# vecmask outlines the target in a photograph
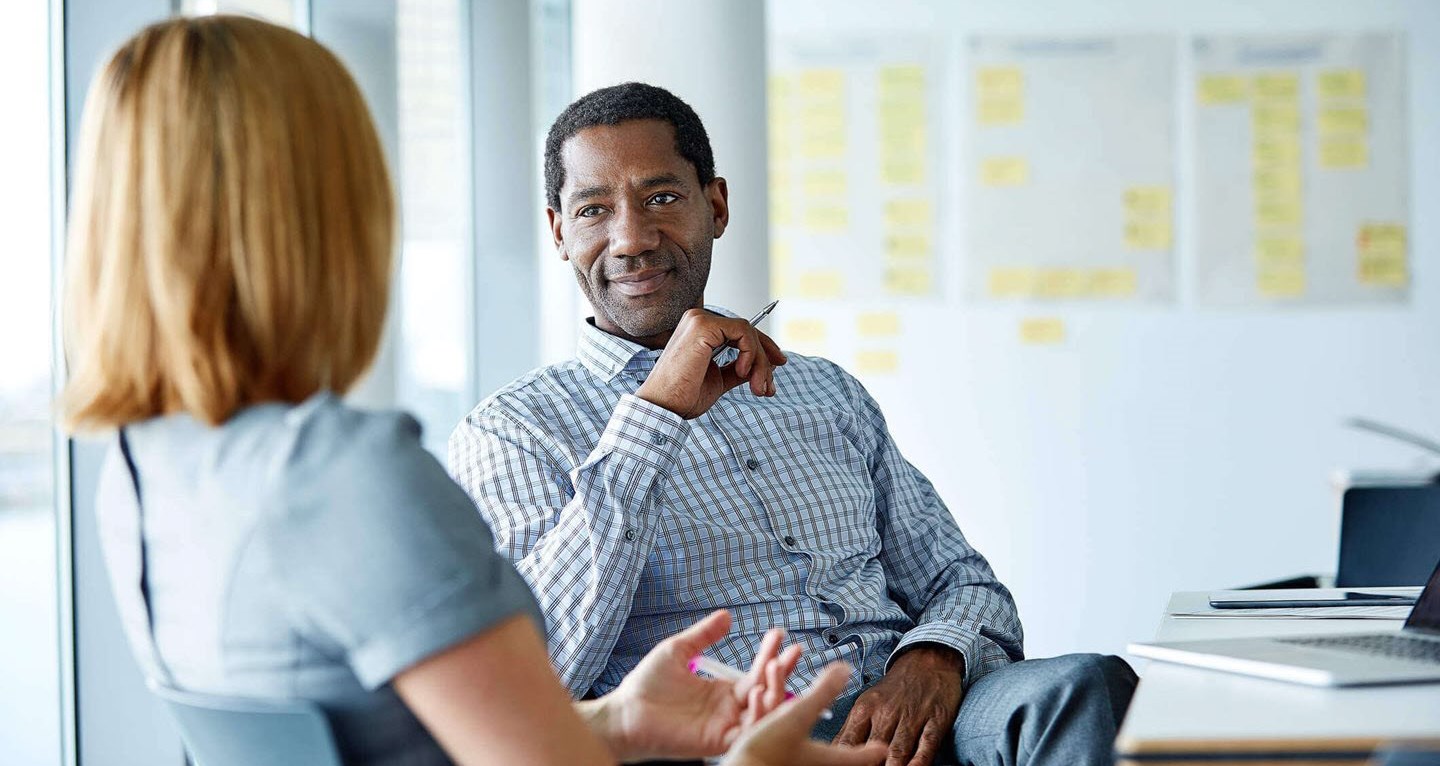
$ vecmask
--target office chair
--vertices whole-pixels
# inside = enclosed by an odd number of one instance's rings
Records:
[[[165,702],[178,723],[185,746],[195,766],[251,766],[258,763],[273,766],[343,766],[325,714],[313,703],[298,701],[278,702],[222,697],[185,692],[152,681],[148,682],[152,691]]]

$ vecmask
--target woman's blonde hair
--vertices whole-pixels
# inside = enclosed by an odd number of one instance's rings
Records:
[[[333,53],[298,33],[256,19],[216,16],[174,19],[145,29],[120,47],[97,78],[86,100],[66,258],[65,337],[70,379],[62,396],[63,419],[70,430],[107,429],[162,414],[183,412],[214,426],[245,406],[264,401],[298,402],[321,390],[346,391],[373,362],[387,307],[395,224],[393,192],[374,125],[356,84]]]

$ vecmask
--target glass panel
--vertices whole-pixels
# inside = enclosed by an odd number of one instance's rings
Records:
[[[443,459],[449,434],[474,403],[471,338],[471,291],[470,216],[466,59],[463,37],[466,27],[459,0],[400,0],[397,9],[397,38],[399,122],[399,188],[403,222],[397,310],[396,405],[414,413],[423,426],[426,446]]]
[[[26,2],[8,9],[6,24],[0,26],[0,70],[28,75],[0,78],[0,102],[8,106],[0,128],[0,230],[5,232],[5,255],[0,260],[0,328],[0,404],[0,739],[3,762],[39,765],[61,763],[58,569],[56,541],[54,433],[51,414],[53,341],[49,79],[49,8],[47,2]]]
[[[220,13],[256,16],[278,24],[299,28],[303,27],[298,16],[301,7],[293,0],[179,0],[176,8],[181,15],[203,15]]]

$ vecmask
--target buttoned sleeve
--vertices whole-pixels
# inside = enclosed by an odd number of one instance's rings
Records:
[[[690,425],[677,415],[637,397],[623,394],[592,451],[573,467],[567,467],[539,428],[492,402],[473,411],[452,434],[449,447],[451,473],[471,496],[495,531],[500,552],[512,560],[535,592],[546,615],[551,662],[574,697],[582,697],[599,677],[625,625],[642,570],[655,545],[661,512],[656,503],[659,491],[688,438]]]
[[[399,413],[364,413],[337,406],[298,409],[292,445],[279,458],[268,509],[252,540],[272,576],[271,590],[281,596],[302,631],[316,637],[322,645],[340,647],[357,679],[368,689],[379,687],[413,664],[519,614],[540,620],[536,602],[512,564],[495,552],[493,538],[464,492],[451,481],[438,461],[422,448],[418,423]]]
[[[846,380],[859,421],[868,437],[869,467],[875,491],[877,525],[882,544],[880,558],[892,596],[917,625],[905,633],[888,660],[889,664],[907,648],[921,642],[939,643],[959,651],[965,659],[965,683],[967,687],[988,673],[1011,662],[1023,659],[1023,633],[1013,598],[1007,588],[999,582],[985,558],[968,543],[949,510],[926,477],[905,459],[892,439],[879,406],[858,381],[836,368]]]

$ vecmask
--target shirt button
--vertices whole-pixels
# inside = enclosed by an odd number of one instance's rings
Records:
[[[825,639],[828,644],[833,645],[837,644],[839,641],[839,637],[837,633],[831,632],[826,632],[825,635]]]
[[[663,446],[668,442],[668,438],[662,434],[657,434],[652,437],[652,443],[657,446]]]
[[[624,537],[626,541],[630,541],[632,542],[636,539],[637,535],[636,531],[632,528],[627,528],[624,533]]]
[[[753,471],[759,468],[760,463],[757,459],[753,458],[747,459],[745,464],[748,469]]]
[[[796,545],[796,540],[793,536],[787,535],[783,538],[784,545],[792,547]]]

